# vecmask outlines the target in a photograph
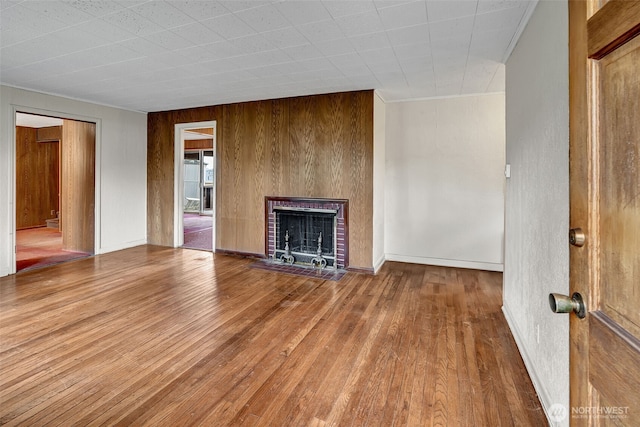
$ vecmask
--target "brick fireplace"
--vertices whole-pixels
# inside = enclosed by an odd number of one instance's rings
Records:
[[[266,253],[268,258],[276,262],[302,266],[318,266],[321,258],[324,267],[332,269],[342,269],[348,267],[348,201],[343,199],[295,198],[279,197],[265,197],[266,210]]]

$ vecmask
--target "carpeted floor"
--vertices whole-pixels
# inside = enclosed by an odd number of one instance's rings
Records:
[[[72,260],[90,256],[92,254],[81,252],[67,251],[62,249],[62,236],[60,232],[52,228],[41,227],[16,231],[16,238],[17,247],[16,258],[16,272],[49,266]]]
[[[212,234],[213,230],[213,220],[212,216],[201,215],[189,213],[185,213],[183,218],[184,232],[184,248],[204,250],[209,251],[213,250]]]

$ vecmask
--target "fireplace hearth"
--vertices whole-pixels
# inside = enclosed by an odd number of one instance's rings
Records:
[[[348,265],[347,248],[347,208],[348,204],[347,200],[325,199],[306,199],[296,198],[266,197],[267,226],[266,239],[266,249],[267,255],[273,262],[303,267],[338,269],[344,268]]]

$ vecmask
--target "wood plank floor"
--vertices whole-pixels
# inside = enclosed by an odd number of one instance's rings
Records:
[[[547,423],[501,311],[501,273],[496,273],[388,262],[376,276],[349,272],[338,282],[252,269],[250,260],[190,250],[143,246],[0,278],[0,425],[41,425],[82,426],[114,425],[293,426],[541,426]]]

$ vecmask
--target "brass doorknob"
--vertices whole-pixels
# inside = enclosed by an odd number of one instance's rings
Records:
[[[571,245],[575,246],[580,247],[584,246],[586,239],[586,237],[584,233],[581,228],[574,228],[569,231],[569,241]]]
[[[581,319],[586,316],[586,308],[582,297],[580,293],[574,292],[571,297],[562,294],[554,293],[549,294],[549,305],[553,313],[569,313],[573,312]]]

